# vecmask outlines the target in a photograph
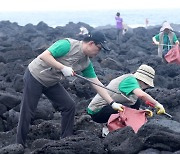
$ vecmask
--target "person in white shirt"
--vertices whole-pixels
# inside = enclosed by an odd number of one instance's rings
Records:
[[[90,31],[86,30],[88,29],[82,26],[80,28],[80,32],[76,35],[78,35],[78,40],[82,40],[86,37],[88,36],[89,32]]]

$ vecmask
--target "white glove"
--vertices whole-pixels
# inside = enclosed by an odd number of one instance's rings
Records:
[[[65,77],[72,76],[73,76],[74,71],[73,70],[71,67],[64,66],[62,70],[61,68],[61,71]]]
[[[123,110],[123,105],[115,102],[113,103],[111,104],[113,105],[111,105],[114,110],[123,111],[124,109]]]
[[[157,45],[161,44],[157,41],[153,43],[157,44],[155,45]]]

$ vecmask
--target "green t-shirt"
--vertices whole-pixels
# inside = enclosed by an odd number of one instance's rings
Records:
[[[170,45],[171,45],[168,35],[168,34],[165,33],[163,39],[163,44]],[[160,41],[160,34],[156,34],[158,35],[155,35],[155,39],[158,41]],[[174,43],[178,40],[176,35],[173,35],[173,43]],[[164,49],[168,48],[168,46],[163,46],[163,50]],[[171,49],[171,46],[170,47]]]
[[[57,41],[47,49],[52,55],[55,58],[59,58],[66,55],[70,50],[71,45],[69,41],[65,39],[63,40],[59,40]],[[95,74],[94,68],[92,64],[92,63],[91,61],[87,68],[82,71],[83,76],[89,78],[95,78],[96,76],[96,72]]]
[[[69,41],[64,39],[65,40],[59,40],[57,41],[52,45],[48,48],[48,52],[49,50],[50,52],[54,58],[59,58],[65,55],[69,52],[70,48],[71,45]]]
[[[127,96],[132,94],[133,90],[137,88],[140,88],[140,86],[136,78],[132,76],[130,76],[126,78],[122,81],[121,82],[119,85],[119,90]]]

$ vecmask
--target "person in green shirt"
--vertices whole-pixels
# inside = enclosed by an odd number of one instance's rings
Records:
[[[119,111],[113,109],[115,105],[120,104],[124,106],[132,107],[133,108],[136,103],[138,98],[143,100],[145,102],[147,101],[152,103],[155,107],[157,110],[157,114],[161,114],[165,113],[165,110],[162,104],[161,104],[144,91],[146,89],[150,87],[154,87],[154,82],[153,84],[155,74],[155,70],[151,67],[147,65],[143,64],[137,69],[137,71],[133,74],[125,74],[114,79],[107,85],[108,86],[106,87],[116,92],[108,91],[109,94],[113,99],[115,103],[111,102],[113,103],[111,105],[98,94],[94,97],[88,106],[87,110],[88,114],[92,117],[92,120],[98,123],[107,123],[110,116],[118,112]],[[136,106],[136,109],[139,109],[139,107]],[[123,95],[117,93],[121,92]]]
[[[24,147],[29,129],[30,122],[33,116],[37,106],[39,99],[43,93],[57,108],[61,113],[62,117],[61,122],[61,138],[69,136],[73,134],[73,130],[75,110],[75,103],[66,90],[60,82],[61,80],[74,75],[74,72],[81,72],[83,75],[85,77],[97,84],[103,85],[98,79],[94,70],[93,65],[90,58],[95,56],[99,53],[101,49],[110,50],[107,45],[105,35],[100,31],[93,31],[81,41],[68,38],[60,40],[56,42],[32,61],[28,66],[25,72],[24,77],[24,87],[21,105],[20,114],[17,130],[16,143],[22,144]],[[105,89],[102,88],[93,84],[91,85],[97,92],[104,99],[110,104],[113,100]],[[115,107],[120,108],[120,105]]]
[[[160,30],[160,33],[154,36],[152,39],[154,43],[154,44],[158,45],[158,56],[161,57],[163,62],[167,62],[166,61],[164,58],[164,57],[171,48],[175,45],[179,45],[179,42],[176,35],[173,31],[173,29],[167,21],[166,20],[163,24],[163,25]]]

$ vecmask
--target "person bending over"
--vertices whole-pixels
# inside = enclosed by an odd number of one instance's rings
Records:
[[[133,74],[125,74],[114,79],[107,85],[107,88],[111,89],[117,93],[112,92],[108,91],[109,95],[111,96],[113,100],[110,104],[98,94],[94,97],[88,106],[87,110],[88,114],[92,117],[92,120],[98,123],[107,123],[108,120],[112,113],[113,114],[118,113],[118,111],[123,111],[123,107],[126,106],[133,108],[136,105],[136,109],[139,109],[140,105],[136,104],[138,99],[138,98],[143,100],[144,102],[148,101],[155,105],[158,114],[162,114],[165,113],[165,110],[162,104],[161,104],[144,91],[146,89],[150,87],[154,87],[154,82],[153,84],[155,74],[155,70],[151,67],[147,65],[143,64],[137,69],[137,71]],[[118,94],[116,94],[120,92],[126,96],[124,98],[122,95]]]
[[[83,76],[88,78],[92,81],[98,84],[103,85],[98,79],[94,70],[90,57],[93,57],[99,53],[101,49],[110,50],[106,44],[106,39],[104,34],[100,31],[93,31],[90,35],[84,38],[83,41],[80,41],[69,38],[59,40],[52,45],[46,50],[42,53],[29,64],[25,72],[24,77],[24,87],[21,105],[20,112],[20,116],[17,128],[17,133],[16,142],[25,146],[27,135],[29,131],[29,126],[32,118],[37,107],[38,101],[43,93],[52,103],[56,105],[62,116],[61,125],[61,138],[69,136],[73,134],[73,130],[75,111],[75,103],[66,90],[60,82],[60,81],[66,77],[73,76],[75,72],[79,71],[82,72]],[[97,92],[106,102],[110,104],[113,100],[105,89],[92,84],[93,87]]]

